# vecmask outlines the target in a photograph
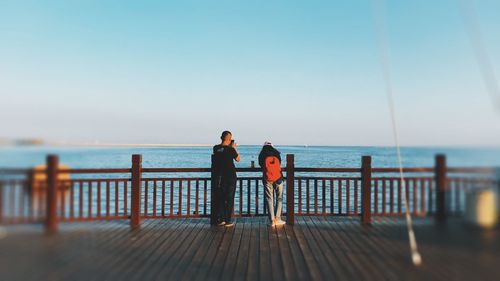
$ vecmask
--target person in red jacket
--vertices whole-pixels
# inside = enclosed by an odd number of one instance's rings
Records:
[[[265,188],[265,199],[268,211],[269,221],[270,226],[282,225],[286,223],[281,220],[282,206],[283,177],[281,170],[281,159],[280,152],[274,148],[271,142],[265,142],[259,155],[259,164],[263,171],[263,181]]]

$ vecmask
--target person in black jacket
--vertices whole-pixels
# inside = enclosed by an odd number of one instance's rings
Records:
[[[232,140],[232,134],[228,131],[224,131],[221,136],[221,144],[215,145],[213,148],[213,161],[212,166],[214,170],[215,180],[215,185],[217,194],[218,210],[218,225],[232,226],[233,224],[231,219],[234,202],[234,197],[237,179],[235,166],[233,160],[240,161],[240,156],[236,148],[236,144],[234,140]]]
[[[272,226],[285,224],[285,222],[281,220],[282,206],[283,179],[281,174],[281,170],[279,170],[278,179],[273,181],[266,179],[267,168],[266,165],[266,158],[273,157],[277,158],[278,162],[276,166],[281,167],[281,156],[279,151],[273,147],[272,142],[265,142],[259,155],[259,165],[263,170],[263,181],[265,188],[265,198],[268,211],[269,220],[269,224]]]

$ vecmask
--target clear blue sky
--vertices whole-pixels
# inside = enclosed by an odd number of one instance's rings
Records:
[[[369,0],[309,1],[51,1],[2,1],[0,8],[0,138],[39,137],[50,140],[133,143],[214,143],[223,129],[232,130],[237,141],[242,144],[262,143],[265,139],[280,144],[393,145],[393,138]],[[457,0],[388,1],[388,19],[397,119],[402,145],[500,145],[500,116],[491,105],[463,24]],[[500,1],[485,0],[475,3],[485,43],[498,78],[500,73]]]

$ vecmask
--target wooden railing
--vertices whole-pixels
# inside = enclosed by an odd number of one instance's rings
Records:
[[[133,155],[131,168],[105,169],[58,169],[58,157],[52,155],[47,158],[47,168],[42,170],[24,169],[0,169],[0,223],[5,224],[44,222],[49,230],[56,230],[58,222],[122,219],[130,219],[132,227],[139,226],[142,218],[212,217],[213,222],[216,201],[212,192],[210,168],[143,168],[141,155]],[[444,156],[436,156],[436,167],[424,167],[404,168],[404,185],[399,176],[399,168],[371,168],[371,156],[363,156],[360,168],[326,168],[294,167],[294,155],[287,155],[286,165],[283,171],[285,176],[283,200],[284,212],[290,225],[294,223],[294,216],[360,216],[363,223],[370,223],[372,216],[397,216],[405,214],[404,193],[408,202],[409,210],[415,216],[435,215],[440,222],[448,215],[461,215],[464,211],[465,192],[469,189],[487,186],[499,186],[494,174],[495,170],[491,168],[447,168]],[[237,168],[238,178],[235,192],[234,217],[267,215],[260,168]]]

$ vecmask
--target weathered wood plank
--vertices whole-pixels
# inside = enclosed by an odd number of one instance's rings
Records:
[[[271,280],[272,276],[271,257],[273,253],[271,253],[270,247],[268,217],[264,217],[259,219],[259,261],[259,280]]]
[[[294,264],[290,248],[288,242],[287,235],[285,231],[285,226],[275,226],[274,229],[275,236],[278,241],[279,251],[279,255],[281,258],[281,268],[278,269],[279,276],[274,280],[281,280],[279,279],[288,280],[298,280],[297,276],[296,268],[292,265]],[[276,253],[273,254],[276,255]]]
[[[308,279],[322,280],[322,276],[320,271],[319,266],[316,262],[316,259],[314,258],[314,254],[310,248],[308,242],[307,244],[307,239],[302,229],[303,220],[300,220],[300,218],[297,218],[297,222],[296,227],[293,228],[293,231],[297,240],[300,249],[304,258],[309,277]]]
[[[246,276],[249,256],[250,238],[249,240],[250,234],[250,225],[249,221],[252,220],[249,218],[238,218],[238,223],[243,224],[242,231],[242,237],[240,243],[238,254],[235,267],[234,280],[244,280]]]
[[[248,265],[246,274],[247,280],[258,280],[259,276],[259,257],[257,249],[259,248],[258,233],[259,222],[254,219],[250,219],[247,223],[250,227],[250,231],[248,257]]]

